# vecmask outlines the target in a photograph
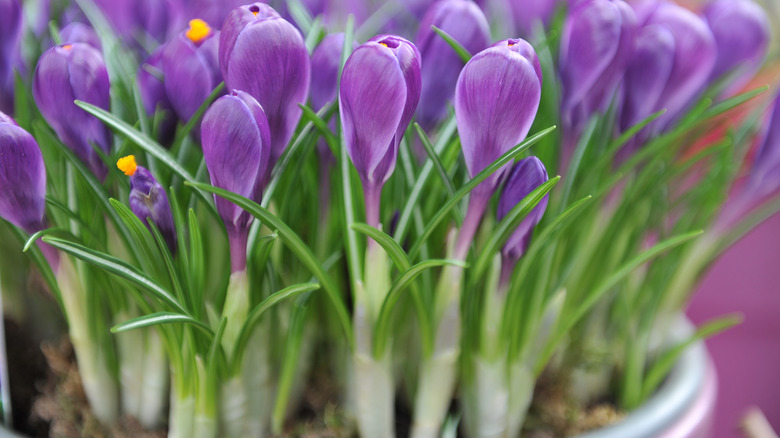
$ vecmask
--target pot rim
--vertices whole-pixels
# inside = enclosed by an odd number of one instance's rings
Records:
[[[641,406],[632,412],[621,421],[607,427],[582,434],[577,438],[621,438],[630,437],[634,438],[685,437],[705,418],[715,399],[717,382],[715,369],[703,342],[699,341],[688,347],[682,354],[675,366],[656,392]],[[676,322],[672,342],[679,342],[693,334],[695,329],[692,323],[685,317],[680,317]]]

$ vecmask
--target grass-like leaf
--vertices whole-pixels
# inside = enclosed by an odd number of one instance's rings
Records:
[[[471,59],[472,55],[469,51],[449,34],[445,31],[437,27],[432,25],[431,29],[447,42],[458,55],[465,64]]]
[[[502,220],[491,234],[484,247],[483,246],[470,274],[471,279],[475,281],[481,277],[489,266],[493,257],[500,248],[510,237],[520,223],[543,198],[546,195],[557,185],[561,178],[560,176],[556,176],[535,189],[519,202]]]
[[[553,126],[542,131],[527,139],[514,147],[489,165],[473,178],[442,206],[428,223],[422,235],[417,238],[417,240],[409,252],[411,258],[416,257],[422,245],[446,216],[452,208],[482,182],[511,161],[545,136],[554,131],[557,127]]]
[[[390,236],[378,229],[362,223],[354,223],[351,228],[375,240],[386,252],[395,265],[399,272],[405,272],[411,269],[412,265],[406,253],[400,245]],[[420,329],[420,335],[423,351],[427,353],[432,351],[433,334],[431,318],[422,299],[421,291],[412,283],[410,287],[412,287],[413,302],[419,319]]]
[[[568,300],[563,309],[566,314],[562,314],[550,339],[541,355],[535,367],[535,375],[539,375],[559,343],[574,326],[602,297],[637,268],[671,249],[679,246],[701,235],[703,231],[695,231],[665,240],[636,256],[622,265],[611,275],[605,279],[585,297],[571,309]]]
[[[134,318],[115,326],[110,329],[112,333],[119,333],[146,327],[156,326],[166,324],[189,324],[197,328],[207,335],[210,339],[214,337],[214,333],[210,327],[188,315],[169,312],[158,312]]]
[[[268,297],[252,309],[241,328],[234,349],[235,354],[231,361],[231,375],[235,375],[239,372],[242,365],[244,352],[251,335],[255,327],[265,312],[276,304],[282,301],[304,293],[320,289],[320,285],[316,283],[303,283],[290,286],[274,293]]]
[[[645,377],[642,388],[642,400],[646,399],[653,394],[658,386],[668,374],[676,363],[681,353],[686,349],[696,342],[710,337],[739,324],[743,321],[742,315],[729,315],[717,319],[708,323],[701,327],[688,339],[665,352],[651,365]]]
[[[41,239],[52,246],[117,276],[133,283],[148,291],[156,298],[178,312],[187,314],[186,309],[176,299],[173,295],[162,287],[139,271],[134,267],[114,257],[66,240],[50,236],[45,236]]]
[[[445,168],[434,149],[429,138],[418,123],[414,123],[414,128],[424,147],[429,157],[434,164],[449,195],[449,196],[453,196],[455,192],[454,186]]]
[[[263,207],[243,196],[204,183],[185,183],[204,191],[216,194],[234,203],[251,214],[272,230],[276,230],[282,240],[305,267],[320,281],[335,309],[337,317],[351,346],[353,345],[353,341],[349,314],[334,281],[314,256],[312,251],[290,227]]]
[[[459,266],[465,268],[467,264],[458,260],[429,260],[421,262],[413,266],[405,272],[401,274],[391,287],[384,300],[374,328],[373,347],[373,354],[375,358],[380,359],[385,351],[390,332],[390,325],[392,313],[404,290],[417,276],[427,269],[447,265]]]
[[[281,370],[278,381],[277,394],[273,410],[272,419],[272,433],[277,436],[281,436],[291,393],[298,366],[305,325],[307,319],[309,294],[303,296],[299,299],[300,303],[294,307],[291,318],[290,326],[284,348],[284,356]]]

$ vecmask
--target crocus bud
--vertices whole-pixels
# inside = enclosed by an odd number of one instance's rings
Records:
[[[717,58],[709,79],[717,79],[728,73],[735,74],[729,88],[731,92],[735,91],[746,84],[759,69],[767,53],[770,37],[770,23],[766,13],[762,7],[750,0],[715,0],[708,5],[704,12],[704,16],[714,36],[717,49]]]
[[[102,46],[98,36],[90,26],[79,22],[71,22],[60,30],[60,38],[63,43],[86,43],[100,51],[102,50]]]
[[[473,177],[510,149],[525,139],[535,118],[540,103],[542,80],[540,63],[532,46],[523,39],[510,39],[499,42],[474,56],[465,66],[458,79],[455,96],[455,111],[462,148],[469,176]],[[474,191],[492,195],[502,172],[496,172]]]
[[[219,62],[227,88],[245,90],[256,99],[266,111],[271,131],[271,167],[277,161],[286,147],[300,118],[301,112],[299,105],[306,102],[310,81],[310,60],[303,38],[298,30],[269,6],[262,3],[255,3],[237,8],[230,12],[224,23],[220,40]]]
[[[218,63],[219,31],[214,31],[204,20],[194,19],[189,22],[189,28],[182,32],[167,43],[162,56],[162,63],[165,89],[169,99],[178,117],[185,123],[195,114],[198,109],[222,80]]]
[[[509,4],[514,24],[514,29],[517,34],[527,38],[533,37],[535,23],[540,23],[545,26],[550,22],[559,0],[510,0]]]
[[[326,104],[335,100],[338,93],[338,74],[340,66],[340,60],[344,45],[345,35],[342,33],[328,34],[314,50],[311,56],[311,79],[310,96],[311,106],[313,110],[318,111]],[[356,44],[353,41],[353,51]]]
[[[372,226],[379,226],[379,200],[382,187],[394,170],[398,152],[398,146],[419,102],[421,89],[420,54],[412,43],[400,37],[389,35],[380,35],[359,46],[348,59],[343,69],[339,93],[340,114],[347,153],[361,178],[366,199],[367,221]]]
[[[633,48],[637,25],[634,11],[622,0],[581,0],[574,6],[565,22],[561,39],[559,60],[562,85],[562,97],[561,110],[565,133],[570,141],[575,141],[584,125],[593,114],[605,111],[609,106],[617,90]]]
[[[118,160],[117,167],[126,175],[130,177],[130,188],[129,203],[131,211],[149,228],[149,219],[157,226],[171,252],[175,252],[177,244],[174,223],[168,198],[164,189],[146,168],[138,166],[133,155],[129,155]]]
[[[766,124],[766,128],[764,137],[755,159],[751,172],[749,183],[749,191],[754,193],[750,194],[757,198],[761,198],[780,190],[780,94],[778,94],[773,102]]]
[[[46,188],[46,174],[43,159],[37,143],[31,135],[16,124],[14,120],[0,112],[0,217],[31,234],[45,228],[44,215]]]
[[[638,38],[635,52],[630,61],[624,81],[624,103],[621,127],[626,129],[640,122],[655,112],[665,108],[668,112],[657,120],[652,129],[656,131],[665,127],[679,116],[682,111],[691,104],[696,95],[701,92],[708,80],[716,59],[716,50],[714,36],[703,20],[688,10],[670,2],[661,2],[643,6],[641,14],[644,18],[644,26]]]
[[[14,85],[13,81],[14,77],[14,68],[17,64],[19,59],[19,52],[23,19],[21,6],[17,0],[0,0],[0,17],[3,17],[0,29],[0,111],[11,113],[14,105],[13,95]]]
[[[257,101],[248,93],[234,90],[231,94],[220,98],[206,112],[201,126],[204,157],[213,185],[249,198],[257,202],[260,201],[269,165],[271,137],[269,124],[263,109]],[[238,206],[222,198],[215,196],[217,211],[225,223],[230,241],[232,273],[246,268],[246,251],[247,237],[252,217]]]
[[[419,124],[426,129],[432,128],[446,115],[447,104],[453,97],[458,76],[464,64],[459,55],[451,48],[447,42],[432,30],[430,26],[436,26],[449,34],[471,53],[476,53],[486,48],[490,42],[490,31],[486,17],[477,5],[469,0],[442,0],[431,6],[422,21],[415,42],[425,62],[422,67],[422,88],[420,104],[417,113]]]
[[[110,102],[108,74],[101,53],[87,43],[68,43],[52,47],[41,56],[35,71],[33,81],[33,96],[40,112],[64,144],[70,148],[79,158],[87,164],[95,175],[102,179],[106,173],[106,169],[98,154],[93,150],[92,143],[99,148],[108,155],[111,145],[111,137],[108,128],[98,119],[75,105],[74,100],[81,100],[107,110]]]
[[[545,166],[537,157],[532,156],[521,160],[515,164],[504,187],[498,204],[497,219],[502,220],[516,205],[533,191],[548,180],[548,176]],[[545,212],[549,196],[545,195],[542,199],[523,220],[504,246],[502,252],[505,262],[514,265],[525,253],[530,243],[534,227],[538,224]]]
[[[542,76],[539,60],[532,46],[522,39],[508,39],[497,43],[471,58],[461,72],[455,91],[455,112],[461,145],[469,176],[473,177],[510,149],[525,139],[535,118],[541,98]],[[454,252],[455,258],[464,260],[488,203],[504,170],[494,173],[471,192],[468,211],[458,236]]]
[[[137,74],[136,80],[141,99],[146,113],[150,117],[154,117],[158,111],[162,113],[157,128],[157,138],[162,144],[166,145],[170,144],[173,140],[175,133],[177,119],[171,103],[166,92],[165,88],[163,72],[163,60],[164,46],[154,51],[139,67]]]

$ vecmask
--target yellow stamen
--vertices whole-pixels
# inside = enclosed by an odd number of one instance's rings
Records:
[[[515,45],[515,43],[511,41],[508,42],[508,47],[511,47]]]
[[[117,166],[125,175],[129,176],[133,176],[136,171],[137,167],[134,155],[129,155],[119,159],[117,162]]]
[[[387,47],[389,46],[385,43],[381,42],[379,44],[383,46]]]
[[[195,43],[199,43],[204,39],[211,33],[211,29],[208,24],[204,21],[200,19],[194,19],[189,21],[189,27],[185,34],[188,39]]]
[[[72,45],[70,44],[65,44],[67,45],[63,45],[62,48],[67,51],[68,51],[72,49]]]
[[[258,15],[258,11],[252,11],[253,15],[256,16]]]

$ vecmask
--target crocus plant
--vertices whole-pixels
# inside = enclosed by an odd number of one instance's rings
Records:
[[[347,428],[365,438],[390,438],[407,429],[413,438],[448,436],[515,438],[541,424],[527,419],[541,375],[558,382],[568,405],[584,407],[595,400],[614,399],[618,411],[634,410],[656,391],[685,345],[739,322],[733,315],[709,323],[679,345],[668,331],[710,263],[744,233],[780,209],[780,108],[753,78],[767,61],[772,28],[763,8],[751,0],[712,0],[696,11],[666,0],[397,1],[378,8],[377,2],[300,1],[259,3],[188,1],[78,1],[50,18],[49,36],[25,30],[21,15],[36,16],[17,0],[0,2],[0,216],[7,235],[15,235],[64,314],[85,393],[96,418],[108,429],[123,415],[135,416],[148,429],[165,428],[171,437],[258,437],[288,433],[313,388],[328,387]],[[0,266],[4,278],[16,267]]]

